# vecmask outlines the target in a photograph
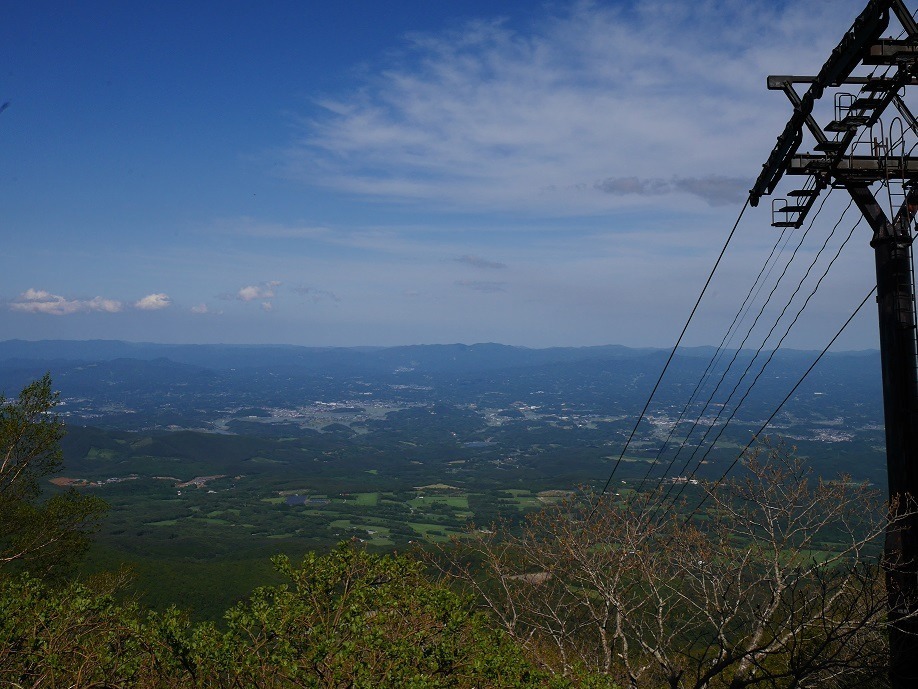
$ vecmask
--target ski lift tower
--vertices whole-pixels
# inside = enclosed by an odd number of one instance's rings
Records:
[[[821,192],[829,187],[846,190],[869,224],[875,259],[891,525],[887,532],[884,557],[890,622],[890,679],[893,689],[918,688],[918,458],[918,357],[916,353],[916,315],[912,247],[918,199],[918,149],[918,123],[903,100],[907,88],[918,85],[918,26],[902,0],[870,0],[816,76],[768,76],[768,89],[784,91],[794,111],[749,194],[750,205],[757,206],[763,195],[771,195],[784,174],[803,180],[783,198],[772,200],[772,224],[777,227],[800,228]],[[833,119],[821,127],[813,116],[814,106],[828,88],[834,89]],[[893,13],[903,30],[898,39],[883,38]],[[872,76],[852,76],[862,66],[875,67]],[[799,153],[806,133],[813,152]],[[892,115],[884,124],[883,113]],[[798,95],[797,86],[807,89]]]

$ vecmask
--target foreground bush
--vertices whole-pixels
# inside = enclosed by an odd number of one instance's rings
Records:
[[[176,609],[161,615],[142,611],[138,606],[117,602],[118,581],[65,584],[106,507],[100,499],[70,491],[42,499],[40,481],[60,469],[63,423],[53,412],[58,400],[47,376],[26,387],[16,400],[0,399],[0,687],[56,688],[123,687],[275,688],[298,687],[414,687],[418,689],[478,687],[563,687],[567,684],[533,668],[510,636],[487,625],[488,618],[474,612],[471,601],[423,576],[421,563],[405,556],[375,556],[345,543],[328,555],[308,554],[297,568],[285,557],[274,562],[290,583],[255,590],[250,599],[227,612],[222,626],[193,624]]]
[[[119,605],[109,591],[102,591],[78,584],[52,590],[41,582],[27,575],[0,581],[0,687],[83,687],[152,686],[154,657],[145,649],[144,631],[136,607]]]
[[[228,611],[222,631],[212,624],[192,625],[178,611],[143,617],[135,606],[116,604],[111,593],[76,584],[54,592],[30,577],[0,582],[0,686],[57,687],[410,687],[527,687],[570,686],[558,680],[552,683],[525,660],[520,649],[505,634],[489,628],[484,617],[472,611],[469,602],[423,576],[420,563],[405,556],[374,556],[345,543],[327,556],[308,554],[299,567],[280,557],[275,564],[290,580],[288,584],[256,590],[249,600]]]

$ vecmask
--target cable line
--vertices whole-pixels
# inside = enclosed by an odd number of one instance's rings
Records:
[[[773,359],[777,352],[807,306],[812,298],[818,290],[822,282],[838,258],[840,254],[850,239],[857,226],[857,223],[850,231],[848,235],[837,251],[813,289],[807,297],[780,339],[777,345],[772,351],[744,393],[742,397],[736,405],[710,445],[706,450],[699,461],[693,469],[691,473],[690,478],[694,476],[706,458],[713,450],[726,428],[735,417],[763,373]],[[719,411],[711,425],[709,426],[702,439],[694,450],[690,459],[683,468],[683,472],[701,448],[708,435],[725,411],[734,394],[753,367],[758,357],[765,345],[784,316],[809,274],[820,254],[818,254],[812,263],[794,291],[784,308],[765,338],[762,345],[756,352],[737,383],[731,392],[727,400]],[[860,309],[869,297],[870,293],[868,295],[855,312],[842,327],[843,330]],[[765,426],[763,426],[755,435],[743,451],[744,452],[748,449]],[[823,251],[832,235],[838,227],[838,222],[829,237],[823,245],[819,252]],[[817,362],[840,334],[841,330],[832,340],[827,347],[819,356]],[[724,475],[729,472],[742,455],[742,452],[738,458],[730,465]],[[855,145],[859,142],[866,132],[866,130],[862,130],[857,138]],[[885,77],[893,66],[891,65],[886,67],[881,78]],[[875,67],[870,73],[870,78],[875,78],[877,70]],[[682,495],[685,485],[683,485],[676,497],[676,501]],[[669,496],[675,484],[668,489],[663,501]],[[778,410],[775,411],[766,423],[766,425],[773,419]],[[779,409],[789,399],[789,395],[779,406]],[[805,374],[804,372],[804,377],[812,370],[812,365]],[[802,378],[794,387],[794,391],[802,381]],[[900,34],[900,39],[906,32],[904,29]],[[694,425],[689,433],[689,437],[694,430]],[[723,475],[718,482],[723,480]],[[912,15],[918,15],[918,11]],[[793,394],[793,390],[788,394]],[[685,440],[688,441],[688,435]],[[661,477],[660,482],[664,479]]]
[[[676,430],[684,418],[689,408],[696,398],[705,381],[709,378],[709,373],[716,365],[738,321],[742,323],[741,316],[756,288],[759,284],[775,253],[788,231],[785,226],[778,237],[770,253],[750,288],[743,302],[735,314],[731,323],[686,403],[683,407],[676,421],[671,427],[663,443],[637,488],[637,492],[641,491],[647,480],[663,454]]]
[[[805,240],[826,203],[830,194],[826,194],[815,214],[814,214],[787,262],[746,333],[742,341],[734,352],[731,359],[689,430],[664,472],[658,480],[657,488],[660,486],[685,448],[717,394],[759,321],[795,259]],[[697,452],[698,448],[705,440],[713,427],[713,423],[704,433],[696,449],[685,463],[680,474],[686,470]],[[737,389],[735,386],[724,405],[728,403]],[[757,354],[764,346],[764,340],[758,349]],[[715,421],[724,412],[722,407]],[[833,229],[833,234],[841,220],[841,218]]]
[[[731,421],[732,421],[767,367],[773,359],[793,327],[798,322],[799,318],[818,290],[824,279],[828,274],[855,231],[863,219],[862,215],[849,232],[848,235],[838,249],[835,255],[826,267],[823,273],[786,329],[776,346],[771,352],[762,367],[758,372],[722,427],[720,429],[713,441],[696,465],[689,476],[689,480],[694,477],[701,465],[711,452]],[[761,347],[743,374],[743,378],[749,372],[755,359],[761,351]],[[673,502],[678,500],[687,484],[683,484]],[[672,485],[664,498],[668,497],[672,489]],[[784,316],[784,310],[778,320],[779,321]],[[801,286],[804,279],[805,281],[806,276],[801,281]],[[766,342],[771,333],[771,331],[766,339]],[[719,413],[715,423],[720,416]],[[710,428],[714,428],[713,423]],[[794,295],[798,292],[796,289]],[[791,301],[794,299],[792,295]],[[775,326],[778,326],[776,321]],[[733,393],[731,391],[731,398]]]
[[[746,304],[749,300],[749,298],[753,291],[759,283],[763,272],[768,265],[771,258],[774,254],[776,248],[781,241],[781,237],[780,236],[772,249],[771,253],[770,253],[752,286],[746,296],[743,303],[740,307],[737,313],[734,317],[723,338],[711,358],[705,370],[702,374],[700,378],[688,400],[681,410],[677,419],[675,423],[671,426],[669,431],[662,445],[657,452],[652,462],[644,476],[641,481],[638,487],[639,493],[643,488],[646,482],[653,470],[659,462],[661,456],[668,446],[671,439],[680,424],[684,418],[688,410],[697,397],[700,390],[704,385],[705,381],[709,379],[712,368],[716,368],[717,363],[722,356],[724,347],[726,343],[730,340],[734,327],[737,323],[738,318],[743,311]],[[703,415],[706,410],[708,405],[706,404],[704,408],[695,423],[689,431],[684,442],[680,446],[667,468],[663,473],[660,479],[660,483],[665,478],[679,454],[684,447],[687,442],[697,426],[698,422]],[[720,384],[729,371],[732,365],[733,361],[731,363],[727,368],[724,373],[715,390],[718,389]],[[861,131],[861,132],[857,138],[855,145],[859,142],[864,135],[865,131]],[[878,68],[874,68],[869,75],[870,78],[874,78]],[[883,73],[884,78],[888,73],[892,66],[887,66]],[[773,331],[777,324],[776,322],[769,333],[766,337],[766,341]],[[740,320],[741,324],[745,318],[745,317],[748,312],[748,309]],[[791,303],[789,302],[785,307],[784,311],[782,311],[782,316]],[[904,29],[899,35],[900,39],[906,32]],[[747,371],[743,375],[740,380],[742,380],[748,372],[749,368],[747,366]],[[912,15],[914,16],[918,16],[918,10]],[[822,208],[822,204],[817,211],[817,215]],[[741,344],[738,349],[739,350],[743,349]],[[721,411],[718,415],[717,419],[723,411],[721,408]],[[784,233],[785,228],[782,231],[782,237]],[[756,291],[756,299],[758,295],[758,291]],[[812,220],[809,227],[812,227]],[[807,233],[810,229],[808,226]],[[631,439],[629,436],[629,444]],[[758,289],[761,290],[761,285]],[[824,206],[825,201],[824,199],[823,204]],[[645,405],[645,412],[647,407]],[[687,462],[686,467],[689,466]],[[613,469],[613,476],[615,472]],[[782,254],[783,252],[783,246],[782,248]],[[768,275],[770,275],[770,269]],[[779,322],[781,317],[779,316]],[[752,329],[750,328],[750,334]],[[845,213],[848,209],[846,208]],[[791,300],[794,298],[792,296]],[[754,363],[755,358],[753,358]],[[752,364],[750,362],[750,367]],[[616,464],[617,469],[618,464]],[[761,284],[764,285],[764,282]],[[758,350],[761,351],[761,348]],[[745,343],[745,339],[743,343]],[[619,460],[620,462],[621,456]],[[691,457],[689,461],[691,461]],[[849,207],[850,209],[850,202]],[[834,234],[834,228],[833,231]],[[767,281],[767,275],[766,278]],[[779,280],[780,283],[780,277]],[[763,344],[764,347],[764,341]],[[735,356],[734,359],[735,362]],[[731,395],[732,398],[732,392]],[[642,415],[643,418],[643,412]],[[716,424],[716,418],[715,421]],[[697,447],[696,450],[697,453]],[[694,452],[693,455],[694,458]],[[659,488],[659,482],[658,485]]]
[[[862,308],[876,291],[876,286],[874,286],[856,308],[808,368],[767,419],[753,435],[750,440],[716,482],[712,485],[712,489],[716,489],[721,484],[728,474],[756,441],[761,434],[793,395],[806,378],[815,367]],[[687,523],[703,505],[707,499],[707,493],[686,519]]]
[[[716,370],[726,351],[726,347],[732,339],[740,325],[745,321],[751,309],[778,262],[778,258],[783,254],[790,240],[790,234],[786,226],[782,231],[758,275],[737,312],[731,324],[688,400],[681,411],[677,420],[671,427],[663,444],[658,451],[652,463],[637,490],[641,490],[669,443],[704,384],[714,374],[710,372]],[[666,477],[679,453],[678,449],[676,454],[661,476]],[[775,260],[768,266],[779,244],[781,246]],[[821,210],[821,206],[814,216],[814,220]],[[694,430],[694,425],[689,434]]]
[[[605,484],[597,497],[597,502],[592,508],[586,522],[591,520],[599,501],[608,489],[621,462],[633,438],[640,423],[643,419],[656,392],[680,344],[723,257],[750,203],[748,196],[712,268],[672,350],[669,355],[659,376],[637,420],[634,425],[620,454]]]
[[[799,292],[803,284],[837,230],[845,215],[852,205],[850,201],[848,205],[845,209],[821,247],[807,268],[803,276],[799,281],[796,287],[782,309],[779,315],[772,325],[759,346],[754,353],[752,358],[746,368],[740,376],[721,407],[718,411],[713,421],[707,428],[690,456],[684,464],[680,472],[680,476],[688,468],[700,449],[704,444],[708,436],[714,428],[743,382],[766,345],[769,339]],[[770,301],[786,271],[803,242],[803,237],[796,248],[787,266],[772,290],[767,300],[762,306],[756,319],[751,327],[746,339],[744,339],[739,348],[735,351],[730,363],[724,372],[717,386],[709,398],[704,408],[696,420],[685,440],[679,448],[676,455],[670,463],[669,468],[671,468],[682,449],[686,446],[691,435],[700,423],[702,417],[709,407],[716,393],[726,378],[727,374],[730,370],[740,354],[743,346],[757,323],[759,318]],[[821,211],[826,201],[823,202],[816,215]],[[743,397],[743,401],[751,389],[751,385],[750,388]],[[814,225],[812,220],[807,231]],[[820,283],[825,276],[825,273],[820,279]],[[849,233],[848,240],[852,234]],[[663,476],[659,481],[662,482]],[[782,343],[784,338],[782,337]]]

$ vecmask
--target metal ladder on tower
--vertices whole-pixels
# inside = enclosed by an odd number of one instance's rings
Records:
[[[813,206],[821,191],[827,186],[820,176],[810,175],[806,180],[802,188],[788,192],[788,198],[777,198],[772,201],[772,226],[782,228],[792,228],[799,229],[802,225],[805,218]]]

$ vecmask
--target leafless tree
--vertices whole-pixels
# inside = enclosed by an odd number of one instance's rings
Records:
[[[693,688],[882,686],[886,661],[886,597],[878,554],[887,521],[875,490],[844,478],[831,482],[813,477],[802,462],[784,450],[772,448],[747,460],[742,477],[719,484],[701,484],[706,508],[688,521],[685,510],[663,509],[661,492],[617,498],[582,495],[531,515],[520,531],[499,524],[440,549],[436,560],[442,571],[467,585],[499,621],[542,665],[563,676],[588,671],[608,676],[627,687]]]

